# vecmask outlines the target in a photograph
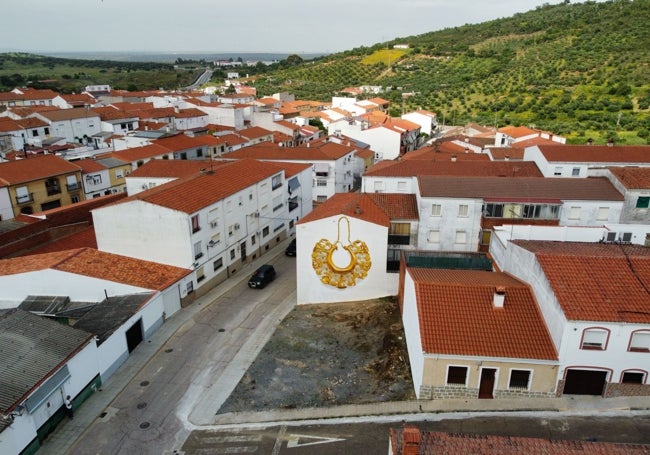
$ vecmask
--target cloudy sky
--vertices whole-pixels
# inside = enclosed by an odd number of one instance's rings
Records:
[[[0,51],[49,52],[105,51],[228,52],[331,53],[465,24],[472,24],[510,16],[533,9],[544,4],[558,4],[561,0],[256,0],[215,1],[206,0],[1,0]]]

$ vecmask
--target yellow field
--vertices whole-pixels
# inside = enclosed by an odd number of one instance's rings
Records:
[[[408,50],[404,49],[382,49],[374,52],[370,55],[364,58],[361,62],[362,64],[371,65],[378,63],[383,63],[387,65],[390,65],[399,59],[404,55],[408,53]]]

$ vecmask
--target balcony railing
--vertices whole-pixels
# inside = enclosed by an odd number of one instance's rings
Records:
[[[388,244],[391,245],[409,245],[410,243],[410,235],[389,234],[388,237]]]
[[[61,192],[61,187],[57,185],[58,186],[48,186],[46,187],[47,195],[50,196],[58,194],[62,193]]]
[[[16,196],[16,200],[17,204],[25,204],[30,203],[34,201],[33,193],[29,193],[25,195]]]
[[[288,206],[289,212],[290,212],[298,208],[299,205],[298,202],[289,201]]]
[[[81,184],[80,182],[76,182],[74,183],[70,183],[66,184],[67,191],[70,192],[79,190],[81,188]]]

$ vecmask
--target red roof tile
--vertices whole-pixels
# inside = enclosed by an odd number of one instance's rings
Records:
[[[203,171],[208,171],[217,167],[222,166],[229,163],[227,161],[209,160],[151,160],[130,173],[128,177],[144,177],[167,178],[179,178],[199,175]]]
[[[606,201],[623,201],[624,198],[605,177],[552,179],[539,177],[508,178],[498,177],[478,177],[418,176],[420,192],[423,197],[458,197],[492,199],[507,198],[532,201],[537,200],[583,200]]]
[[[408,272],[414,279],[423,353],[545,360],[557,360],[558,355],[532,292],[526,284],[505,273],[481,271],[414,268],[409,267]],[[493,301],[496,287],[505,287],[505,299],[503,308],[494,308]]]
[[[334,216],[340,215],[344,215],[362,220],[379,225],[388,227],[390,224],[390,219],[382,207],[381,207],[371,198],[365,193],[336,193],[331,197],[300,220],[298,224],[301,224]]]
[[[650,167],[610,167],[609,170],[626,189],[650,189]]]
[[[650,323],[649,303],[650,299],[650,248],[634,245],[619,245],[581,242],[562,242],[517,240],[513,243],[536,254],[537,258],[564,313],[569,320],[638,323]]]
[[[645,455],[650,454],[650,445],[637,444],[602,442],[575,440],[559,440],[512,436],[501,436],[485,434],[448,433],[418,430],[419,438],[415,439],[407,433],[412,427],[407,426],[403,429],[390,428],[390,442],[393,455],[407,455],[411,453],[421,455],[493,454],[506,455],[538,454],[549,455]]]
[[[41,155],[24,159],[11,161],[0,163],[0,179],[10,185],[28,182],[81,171],[80,167],[55,155]]]
[[[459,176],[484,176],[507,177],[543,177],[535,162],[491,161],[487,162],[469,161],[435,161],[411,160],[403,160],[401,161],[382,161],[366,170],[364,176],[408,177],[420,175]]]
[[[282,171],[282,167],[273,163],[265,163],[254,160],[237,160],[215,168],[213,172],[176,180],[137,194],[126,199],[122,203],[128,202],[132,200],[142,200],[157,205],[184,212],[189,214],[194,213],[226,197],[251,186]]]
[[[0,260],[0,275],[11,275],[42,270],[51,269],[112,281],[155,290],[163,290],[170,286],[190,273],[190,270],[103,252],[90,248],[83,248],[71,250],[26,256],[16,258]]]
[[[264,143],[242,148],[229,153],[227,158],[233,158],[237,159],[246,158],[275,160],[282,160],[329,161],[336,160],[355,150],[353,147],[332,142],[328,142],[320,145],[295,147],[281,147],[276,144]]]

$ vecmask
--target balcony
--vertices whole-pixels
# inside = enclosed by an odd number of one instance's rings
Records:
[[[388,236],[388,244],[391,245],[409,245],[410,243],[410,235],[390,234]]]
[[[70,192],[76,191],[80,190],[81,186],[80,182],[73,182],[75,183],[70,183],[66,184],[67,191]]]
[[[17,195],[16,198],[16,203],[19,205],[23,204],[32,203],[34,200],[33,193],[27,193],[29,194],[21,195]]]
[[[298,208],[299,205],[298,202],[289,200],[288,206],[289,212],[290,212]]]
[[[61,192],[61,187],[57,185],[56,186],[52,185],[53,186],[47,185],[46,187],[47,195],[50,196],[58,194],[62,193]]]

